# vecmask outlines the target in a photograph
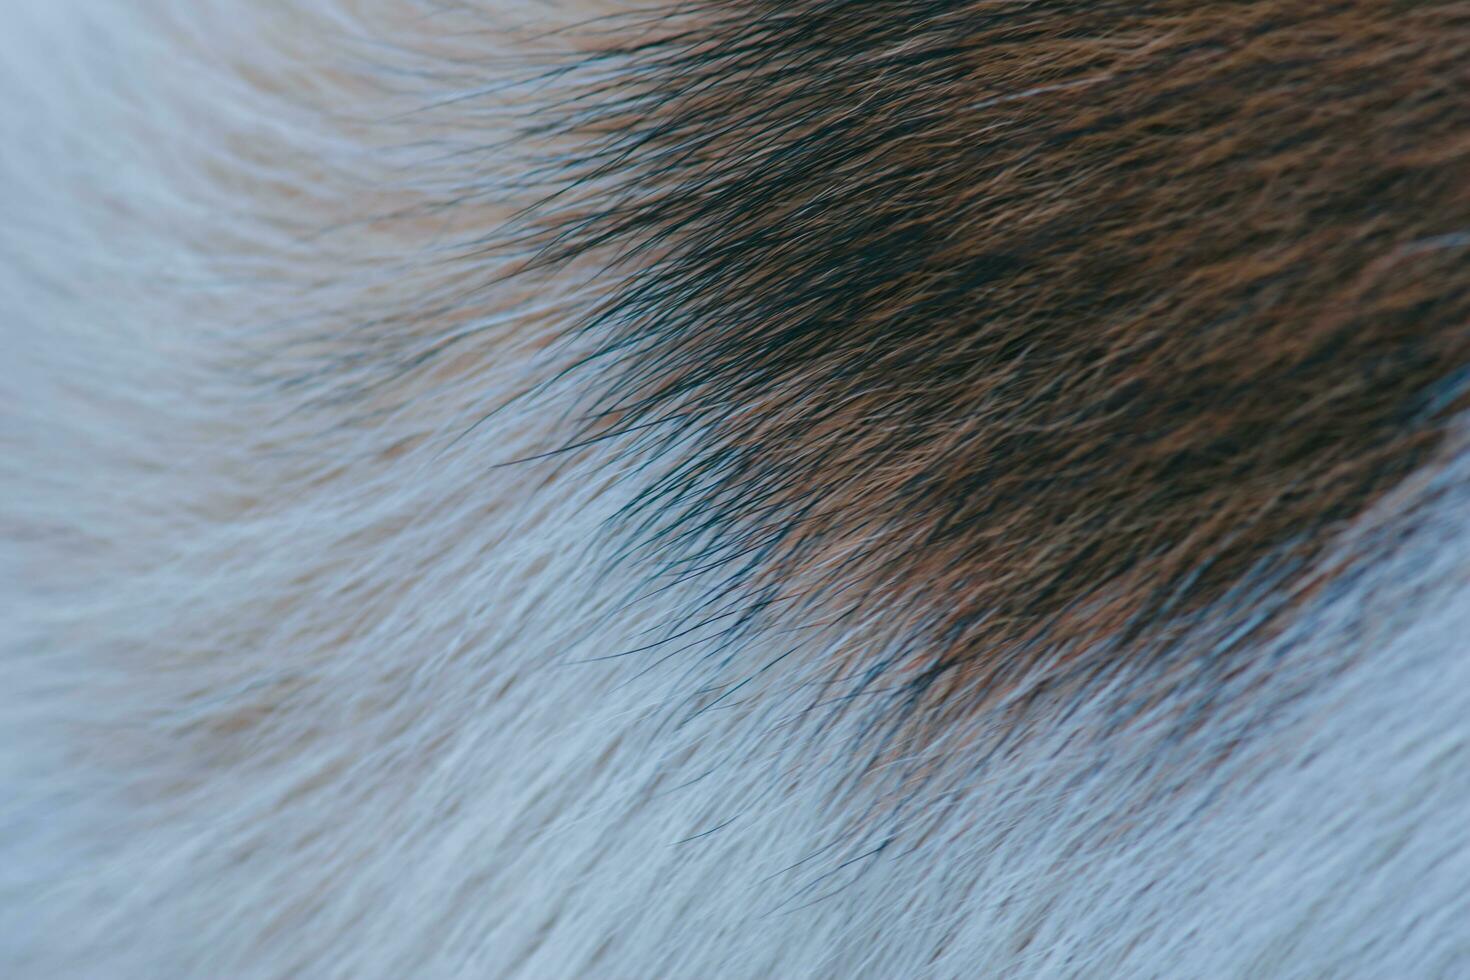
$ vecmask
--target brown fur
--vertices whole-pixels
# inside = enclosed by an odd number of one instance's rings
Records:
[[[905,651],[866,672],[949,690],[989,690],[1067,649],[1141,650],[1253,580],[1288,585],[1342,525],[1431,456],[1462,396],[1458,374],[1470,355],[1466,261],[1470,211],[1470,13],[1460,2],[983,3],[734,3],[696,10],[693,28],[607,55],[633,66],[622,85],[597,89],[566,115],[569,130],[602,139],[580,173],[616,206],[551,205],[551,255],[610,248],[636,273],[594,328],[609,331],[606,353],[624,366],[599,406],[603,428],[705,429],[701,454],[646,499],[646,532],[677,574],[703,574],[764,610],[783,604],[855,617],[879,605]]]

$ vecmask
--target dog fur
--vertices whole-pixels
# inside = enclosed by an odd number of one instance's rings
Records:
[[[4,685],[0,714],[0,963],[18,977],[1458,976],[1470,972],[1470,488],[1463,417],[1470,301],[1470,17],[1455,3],[730,2],[633,6],[598,0],[13,1],[1,40],[3,401]]]

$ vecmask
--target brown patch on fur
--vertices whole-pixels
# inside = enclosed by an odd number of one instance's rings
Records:
[[[763,602],[801,590],[838,615],[870,615],[875,605],[922,632],[887,668],[912,681],[992,689],[1061,650],[1120,643],[1141,646],[1222,601],[1251,576],[1290,577],[1306,567],[1335,532],[1429,458],[1465,397],[1462,372],[1470,358],[1470,11],[1460,2],[730,3],[699,9],[695,26],[611,55],[632,66],[622,87],[597,88],[566,124],[601,141],[579,176],[601,184],[600,194],[548,212],[556,257],[612,247],[637,271],[599,323],[621,368],[601,405],[604,428],[671,418],[668,444],[701,431],[696,457],[646,497],[643,526],[677,574],[711,574]]]

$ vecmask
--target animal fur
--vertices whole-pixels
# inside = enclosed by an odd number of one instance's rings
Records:
[[[1459,2],[728,1],[637,6],[593,0],[12,1],[1,37],[0,300],[5,336],[0,656],[0,964],[16,977],[1463,976],[1470,964],[1470,462],[1463,419],[1470,352],[1470,15]]]

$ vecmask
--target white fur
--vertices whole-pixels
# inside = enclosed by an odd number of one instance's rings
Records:
[[[538,58],[569,54],[575,36],[546,32],[614,8],[524,1],[466,7],[411,0],[101,2],[12,0],[1,37],[0,312],[7,360],[0,376],[3,690],[0,694],[0,963],[8,977],[1470,976],[1470,504],[1461,461],[1397,493],[1355,533],[1404,536],[1391,557],[1317,600],[1194,727],[1177,723],[1214,682],[1185,680],[1118,736],[1112,720],[1148,692],[1124,669],[1071,712],[1040,706],[1018,737],[990,713],[926,746],[922,781],[900,752],[868,779],[854,778],[865,712],[809,713],[831,644],[861,655],[866,632],[815,639],[723,700],[725,677],[676,644],[616,657],[667,635],[699,584],[648,594],[635,564],[606,562],[620,542],[606,521],[659,471],[606,446],[515,466],[494,465],[555,447],[579,386],[553,383],[490,413],[581,354],[577,342],[545,344],[608,286],[576,277],[488,286],[504,263],[471,246],[527,201],[520,149],[495,146],[520,107],[553,94],[510,85]],[[769,635],[737,655],[761,666],[788,641]]]

